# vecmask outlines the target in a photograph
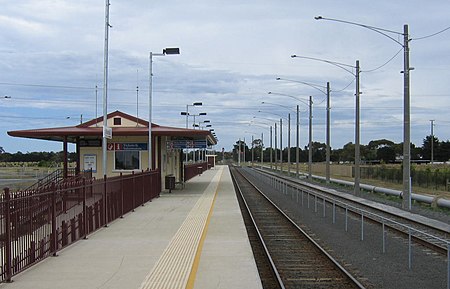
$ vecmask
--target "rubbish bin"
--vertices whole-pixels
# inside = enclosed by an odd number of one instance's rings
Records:
[[[171,193],[171,190],[174,189],[175,189],[175,176],[173,175],[168,175],[166,176],[165,177],[165,188],[169,190],[169,193]]]
[[[197,174],[200,175],[201,175],[203,171],[203,167],[202,166],[198,166],[197,169]]]

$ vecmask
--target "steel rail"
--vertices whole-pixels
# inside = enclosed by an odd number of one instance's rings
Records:
[[[363,214],[364,218],[381,225],[384,223],[387,227],[404,236],[408,236],[408,232],[417,233],[411,236],[416,241],[429,248],[441,254],[447,254],[448,249],[450,242],[442,237],[437,236],[425,231],[412,227],[416,226],[422,227],[429,231],[433,231],[442,235],[448,236],[449,232],[439,229],[441,228],[432,227],[426,224],[398,215],[352,200],[332,194],[317,185],[303,183],[263,170],[254,169],[258,172],[285,181],[291,188],[302,187],[302,190],[310,194],[319,196],[322,199],[343,209],[350,209],[353,213],[361,216]],[[401,220],[411,224],[410,225],[404,224]],[[437,242],[431,242],[430,239],[436,240]],[[350,203],[357,204],[352,206]],[[384,214],[386,216],[382,216],[380,213]],[[430,238],[428,239],[422,237],[424,237]]]
[[[307,233],[301,228],[282,210],[259,189],[256,185],[240,172],[238,173],[263,197],[291,224],[296,228],[301,235],[302,235],[315,247],[330,261],[331,261],[336,268],[348,278],[350,282],[354,284],[358,288],[366,288],[332,256],[324,249]],[[233,180],[236,181],[233,170],[229,169],[232,173]],[[253,216],[252,219],[257,229],[257,226],[255,222]],[[241,189],[240,192],[245,202]],[[246,206],[248,210],[248,205],[246,205]],[[271,254],[268,251],[267,254]],[[279,276],[278,272],[276,276]],[[266,250],[268,248],[265,246]],[[250,216],[251,214],[249,210]]]
[[[265,255],[268,260],[270,264],[271,269],[276,278],[277,281],[280,288],[284,289],[285,287],[283,282],[280,276],[273,260],[266,245],[259,229],[257,225],[254,217],[243,194],[243,192],[240,185],[235,176],[233,170],[232,171],[230,167],[230,171],[233,182],[238,190],[244,204],[245,204],[245,208],[250,217],[251,220],[254,228],[257,233],[259,241],[263,247]]]

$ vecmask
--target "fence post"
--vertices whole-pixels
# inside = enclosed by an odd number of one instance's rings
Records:
[[[323,201],[323,216],[325,219],[326,215],[326,201],[324,196]]]
[[[365,213],[361,212],[361,241],[365,240],[364,239],[364,214]]]
[[[144,206],[145,202],[145,178],[144,171],[143,169],[141,173],[142,183],[142,205],[140,206]]]
[[[121,200],[121,214],[120,218],[123,218],[124,208],[124,197],[123,180],[123,175],[121,171],[120,176],[120,184]]]
[[[412,228],[408,227],[408,267],[411,271],[412,265],[412,242],[411,229]]]
[[[87,201],[86,184],[86,180],[83,176],[83,213],[82,217],[83,229],[83,238],[86,239],[87,239],[88,232],[87,215]]]
[[[5,188],[4,191],[5,203],[3,204],[7,207],[5,207],[5,226],[6,240],[5,246],[6,252],[6,266],[5,270],[6,270],[5,278],[6,282],[12,282],[11,278],[12,276],[12,250],[11,227],[11,222],[10,199],[10,193],[9,188]]]
[[[57,255],[58,238],[56,220],[56,186],[54,182],[53,182],[51,186],[52,196],[52,240],[51,240],[53,247],[53,256],[56,257]]]
[[[104,227],[108,227],[108,221],[107,223],[108,218],[107,213],[107,177],[105,173],[104,178],[104,192],[103,209],[103,217]]]
[[[335,206],[336,207],[335,201],[333,198],[333,212],[332,221],[333,219],[332,223],[335,224],[336,220],[336,210]]]
[[[135,181],[134,170],[132,173],[132,185],[133,183],[132,190],[132,212],[135,212],[136,205],[135,200],[135,189],[136,191]]]
[[[450,289],[450,243],[448,243],[447,246],[447,289]]]

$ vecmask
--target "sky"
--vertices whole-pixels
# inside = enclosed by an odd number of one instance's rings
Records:
[[[206,112],[207,116],[196,117],[196,122],[209,120],[219,140],[216,149],[231,150],[237,139],[263,138],[265,145],[269,146],[269,127],[283,118],[283,145],[287,145],[287,117],[291,114],[291,145],[295,145],[295,106],[300,104],[300,147],[308,143],[308,97],[313,96],[313,141],[325,142],[326,104],[323,86],[331,82],[331,147],[335,149],[355,140],[355,68],[343,69],[322,61],[289,57],[294,54],[355,66],[356,60],[360,62],[361,145],[377,139],[388,139],[398,143],[403,141],[403,55],[401,43],[404,24],[409,24],[411,77],[411,142],[420,147],[432,128],[430,120],[434,120],[434,134],[441,142],[450,139],[450,55],[450,16],[450,1],[386,0],[309,1],[301,0],[259,1],[177,0],[154,1],[132,0],[110,0],[109,60],[108,79],[108,112],[118,110],[147,120],[149,115],[149,52],[160,53],[167,47],[180,47],[180,55],[155,56],[153,60],[153,122],[165,126],[185,127],[187,119],[179,114],[190,104],[202,101],[203,107],[188,107],[191,114]],[[6,131],[38,128],[72,126],[102,115],[102,92],[104,73],[105,1],[95,0],[15,0],[0,0],[0,144],[7,152],[62,151],[62,143],[9,137]],[[398,32],[387,37],[363,27],[326,20],[314,20],[319,16],[359,23]],[[190,116],[189,127],[194,122]]]

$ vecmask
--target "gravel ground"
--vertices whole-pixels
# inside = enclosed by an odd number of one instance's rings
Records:
[[[336,223],[332,224],[332,206],[327,205],[325,211],[325,217],[323,217],[323,205],[321,201],[315,202],[313,196],[309,200],[309,206],[305,193],[302,206],[301,193],[297,199],[296,193],[283,194],[272,189],[267,193],[270,198],[282,208],[303,228],[313,234],[320,244],[324,247],[363,283],[369,288],[447,288],[447,263],[446,258],[418,245],[412,245],[412,268],[408,269],[408,241],[400,237],[388,232],[386,238],[386,253],[382,253],[382,233],[381,226],[370,224],[365,222],[363,226],[363,240],[361,240],[361,217],[348,217],[348,232],[345,231],[344,210],[336,210]],[[427,210],[416,206],[413,210],[448,222],[450,215],[440,212]],[[397,206],[396,202],[382,198],[379,201]],[[369,198],[379,200],[376,195],[364,193]]]

